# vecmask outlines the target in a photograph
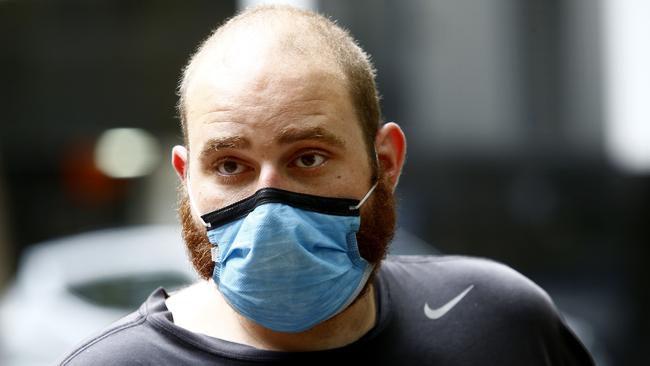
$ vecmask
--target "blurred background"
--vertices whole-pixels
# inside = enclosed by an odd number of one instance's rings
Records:
[[[446,0],[414,1],[366,0],[292,1],[328,15],[350,30],[376,63],[385,119],[401,124],[409,140],[408,160],[398,189],[400,230],[393,253],[437,252],[489,257],[508,264],[545,288],[601,365],[650,364],[648,269],[650,234],[650,39],[650,3],[643,0]],[[168,162],[172,145],[182,142],[175,110],[175,88],[182,67],[201,39],[238,9],[259,1],[0,0],[0,294],[0,365],[47,365],[88,335],[138,306],[159,284],[171,288],[191,282],[195,276],[185,259],[175,213],[177,180]]]

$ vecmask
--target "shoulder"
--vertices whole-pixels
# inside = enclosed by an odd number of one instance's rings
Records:
[[[120,364],[120,356],[132,353],[128,351],[138,346],[142,339],[139,335],[142,325],[146,319],[146,315],[138,311],[132,313],[112,324],[97,334],[89,338],[77,346],[74,350],[70,352],[61,360],[60,365],[80,365],[93,364],[97,365]]]
[[[379,274],[379,283],[386,291],[394,317],[416,329],[416,333],[431,339],[454,339],[450,344],[438,345],[442,349],[441,354],[455,354],[456,344],[471,344],[475,352],[464,353],[458,357],[470,358],[480,353],[491,364],[558,364],[593,365],[593,361],[584,347],[565,322],[548,294],[542,288],[525,276],[507,265],[488,259],[459,256],[397,256],[388,258],[382,264]],[[475,364],[469,361],[462,364]]]
[[[142,364],[137,357],[148,358],[150,354],[155,354],[161,343],[165,343],[165,336],[151,325],[150,317],[157,310],[153,308],[167,297],[166,292],[161,288],[153,293],[137,310],[110,325],[95,335],[87,339],[70,352],[58,364],[62,366],[79,365],[123,365]]]
[[[393,292],[398,288],[411,293],[403,295],[412,298],[412,293],[416,291],[430,301],[439,297],[443,299],[451,298],[465,289],[471,289],[467,297],[476,305],[472,312],[497,316],[502,320],[507,317],[513,321],[518,321],[525,317],[530,324],[530,320],[549,321],[557,319],[559,315],[555,306],[547,292],[527,277],[507,265],[489,259],[461,256],[391,256],[382,265],[382,274],[389,286],[389,291]]]
[[[531,280],[516,270],[502,263],[490,259],[462,256],[408,255],[410,256],[389,256],[382,264],[382,269],[388,277],[398,278],[411,277],[417,278],[419,282],[426,282],[432,285],[440,283],[450,284],[457,283],[467,283],[483,287],[490,291],[503,291],[504,295],[515,293],[548,299],[546,292]]]

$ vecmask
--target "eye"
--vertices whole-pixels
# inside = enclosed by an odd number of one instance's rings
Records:
[[[217,165],[216,169],[219,174],[226,175],[235,175],[243,173],[247,168],[244,164],[239,163],[234,160],[224,160]]]
[[[308,153],[300,156],[294,161],[295,165],[300,168],[313,168],[322,165],[326,161],[326,157],[320,154],[314,153]]]

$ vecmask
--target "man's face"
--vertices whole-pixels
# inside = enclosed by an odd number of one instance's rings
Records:
[[[195,202],[200,213],[207,213],[244,198],[262,188],[271,187],[297,192],[324,196],[360,199],[371,186],[371,169],[360,127],[346,87],[339,74],[315,65],[289,68],[269,61],[263,66],[244,73],[238,65],[201,70],[201,77],[196,79],[188,90],[187,113],[189,152],[189,178]]]
[[[259,189],[269,187],[322,196],[361,199],[371,186],[371,167],[361,130],[345,84],[339,74],[313,65],[288,68],[275,63],[244,74],[237,66],[211,70],[188,89],[187,106],[188,139],[190,148],[187,175],[197,210],[203,215],[249,196]],[[393,232],[395,221],[391,183],[382,178],[378,187],[362,210],[361,230],[358,234],[360,253],[375,264],[383,257]],[[201,276],[210,277],[212,264],[209,254],[210,245],[197,217],[191,213],[186,195],[181,192],[180,211],[184,235],[193,263]]]

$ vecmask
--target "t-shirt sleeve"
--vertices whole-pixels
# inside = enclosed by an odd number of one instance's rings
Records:
[[[64,356],[57,365],[62,366],[85,365],[137,365],[137,355],[142,353],[143,339],[145,328],[141,327],[145,320],[145,316],[138,312],[134,312],[110,326],[106,329],[84,341],[73,350]]]
[[[521,359],[535,360],[544,365],[594,365],[594,361],[580,340],[567,324],[561,313],[545,290],[520,273],[505,265],[489,260],[477,260],[469,265],[476,266],[472,272],[476,283],[483,288],[484,302],[497,322],[477,318],[477,323],[485,322],[493,327],[497,335],[500,331],[503,336],[500,343],[501,353],[493,355],[495,358],[506,357],[521,357]]]
[[[593,360],[584,346],[567,324],[550,297],[543,289],[526,277],[508,266],[487,259],[458,256],[408,256],[392,258],[385,264],[383,276],[392,300],[393,318],[398,326],[393,326],[395,337],[408,352],[402,352],[408,356],[416,354],[427,362],[433,360],[442,364],[467,365],[594,365]],[[432,318],[427,313],[427,308],[434,309],[438,314]],[[421,309],[424,304],[424,315]]]

